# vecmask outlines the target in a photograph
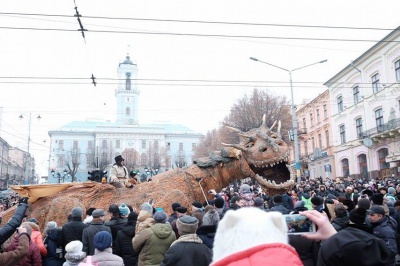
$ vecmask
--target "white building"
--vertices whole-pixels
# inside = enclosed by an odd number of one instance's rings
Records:
[[[399,27],[380,41],[325,83],[329,87],[332,109],[332,122],[333,136],[336,164],[336,173],[338,177],[354,177],[385,178],[394,176],[398,177],[400,157],[400,36]]]
[[[83,121],[73,121],[56,130],[49,131],[51,142],[49,161],[49,182],[54,183],[71,181],[71,175],[75,176],[74,181],[87,181],[88,171],[100,169],[107,171],[114,162],[114,156],[123,155],[128,170],[139,170],[141,179],[147,179],[158,172],[162,172],[177,167],[191,165],[194,149],[204,136],[181,125],[164,123],[150,124],[139,124],[138,106],[139,102],[139,91],[136,84],[137,76],[137,66],[127,56],[125,61],[119,64],[118,70],[119,84],[115,92],[117,103],[117,113],[116,122],[87,120]]]

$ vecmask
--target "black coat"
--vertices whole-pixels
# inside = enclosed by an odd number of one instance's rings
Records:
[[[104,225],[110,227],[111,232],[113,241],[112,248],[113,246],[113,254],[115,251],[115,241],[117,237],[118,231],[127,223],[127,219],[125,218],[126,219],[112,217],[109,221],[105,222]]]
[[[139,254],[133,250],[132,240],[135,235],[135,231],[136,223],[128,223],[118,231],[117,237],[115,243],[115,254],[123,258],[123,259],[125,266],[136,266],[138,262],[138,258]]]
[[[336,231],[339,231],[347,227],[349,223],[349,217],[347,216],[343,217],[336,217],[332,220],[332,224]]]
[[[289,214],[290,211],[281,204],[279,203],[277,204],[275,204],[271,209],[270,207],[269,211],[277,211],[282,213],[283,214]]]
[[[28,206],[28,204],[22,203],[21,202],[15,211],[12,217],[5,225],[0,228],[0,245],[2,245],[5,241],[11,237],[19,226],[20,226],[25,215],[26,210]]]
[[[47,255],[42,259],[43,265],[44,266],[62,266],[65,261],[64,257],[64,253],[62,251],[62,247],[58,244],[62,232],[61,228],[55,228],[47,231],[47,235],[44,239],[44,243],[46,247],[47,251]]]
[[[289,237],[289,243],[297,252],[304,266],[315,266],[317,262],[318,257],[319,245],[316,241],[308,239],[300,235],[294,235],[290,234]]]
[[[59,240],[60,242],[59,243],[63,248],[65,251],[65,246],[70,242],[76,240],[78,240],[82,242],[82,234],[84,229],[87,225],[83,223],[81,218],[77,217],[74,217],[73,220],[67,223],[62,226],[62,232]]]
[[[206,246],[204,244],[192,242],[178,242],[180,243],[173,244],[167,251],[164,259],[160,265],[163,266],[207,266],[211,264],[212,258],[212,251]]]
[[[98,218],[94,218],[90,225],[83,230],[82,237],[83,249],[82,251],[86,252],[87,255],[94,255],[95,248],[94,243],[94,238],[96,234],[97,233],[101,231],[106,231],[110,233],[111,235],[111,232],[110,227],[104,225],[102,221],[96,220],[94,220]]]
[[[197,229],[196,233],[203,242],[203,244],[207,246],[208,248],[212,249],[217,228],[217,225],[202,225]]]

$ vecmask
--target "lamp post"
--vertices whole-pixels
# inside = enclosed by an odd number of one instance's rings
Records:
[[[290,84],[291,94],[291,110],[293,126],[294,149],[294,152],[296,167],[297,182],[300,183],[301,180],[300,173],[299,150],[298,145],[298,136],[297,119],[294,102],[293,84],[292,81],[292,72],[311,66],[318,64],[327,62],[327,60],[324,60],[310,64],[300,67],[291,70],[280,67],[258,59],[253,57],[249,58],[254,61],[263,63],[274,67],[285,71],[289,73]]]
[[[148,177],[149,174],[152,178],[154,175],[157,175],[159,170],[158,168],[153,169],[151,168],[145,167],[144,170],[146,173]]]
[[[29,113],[29,118],[28,135],[28,139],[27,156],[27,160],[25,163],[25,178],[24,183],[25,185],[29,184],[29,168],[31,167],[31,163],[30,146],[30,141],[31,141],[30,137],[31,131],[32,115],[33,114]],[[20,121],[21,120],[25,117],[21,114],[19,117]],[[41,117],[39,114],[36,118],[40,121]]]
[[[61,179],[64,184],[65,181],[66,176],[68,179],[69,173],[66,169],[64,169],[63,174],[63,176],[61,176],[60,172],[55,172],[53,168],[51,171],[51,173],[54,179],[55,175],[56,176],[58,180],[59,185],[61,183]]]

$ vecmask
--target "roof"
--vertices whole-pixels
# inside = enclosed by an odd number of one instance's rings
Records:
[[[130,59],[130,57],[131,56],[127,55],[125,60],[121,63],[118,65],[124,64],[135,65]]]
[[[78,132],[83,133],[85,132],[90,133],[94,132],[98,133],[109,132],[118,132],[123,133],[127,132],[132,133],[145,133],[172,134],[186,134],[201,135],[195,132],[191,129],[183,125],[178,124],[166,123],[158,123],[135,125],[128,125],[107,121],[72,121],[53,131],[48,132],[51,134],[57,132]]]

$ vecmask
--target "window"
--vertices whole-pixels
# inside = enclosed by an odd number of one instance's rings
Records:
[[[192,143],[192,151],[195,151],[196,147],[196,143]]]
[[[320,150],[322,147],[322,135],[320,134],[318,134],[318,138],[319,146]]]
[[[105,140],[102,140],[102,148],[107,148],[107,140],[103,139]]]
[[[379,92],[379,86],[380,88],[379,79],[379,73],[375,74],[374,77],[373,75],[371,79],[373,92],[374,94],[378,92]]]
[[[328,114],[327,113],[327,105],[325,105],[327,104],[323,105],[324,115],[324,119],[327,119]]]
[[[146,149],[146,140],[142,140],[141,143],[141,147],[142,149]]]
[[[349,168],[349,164],[348,159],[344,159],[341,161],[342,167],[343,177],[349,177],[350,175]]]
[[[64,141],[63,140],[59,140],[58,143],[58,148],[59,150],[63,150],[64,148],[63,147]]]
[[[311,138],[312,142],[312,151],[316,150],[315,149],[315,141],[314,137]]]
[[[57,166],[60,167],[64,167],[64,163],[65,159],[64,156],[59,156],[58,159]]]
[[[165,160],[166,167],[166,171],[170,169],[168,168],[171,168],[171,161],[172,161],[170,157],[167,157]]]
[[[359,139],[363,137],[363,131],[362,120],[363,119],[359,118],[357,119],[356,120],[356,130],[357,136]]]
[[[142,153],[140,158],[141,160],[141,166],[147,166],[147,154],[146,153]]]
[[[329,131],[327,130],[325,131],[326,143],[326,147],[329,147],[330,145],[329,135]]]
[[[125,112],[126,110],[126,115],[129,116],[130,114],[130,108],[128,107],[127,106]]]
[[[338,112],[342,112],[343,110],[343,100],[342,96],[338,96],[340,97],[337,97],[337,100]]]
[[[154,145],[153,145],[155,150],[158,150],[159,148],[159,142],[160,141],[156,140],[154,141]]]
[[[304,152],[306,156],[308,153],[308,142],[306,139],[304,142]]]
[[[89,149],[93,149],[93,141],[88,141],[87,149],[88,148]]]
[[[108,155],[107,157],[107,152],[102,152],[101,157],[101,163],[103,164],[107,163]]]
[[[388,153],[388,149],[387,148],[383,148],[378,151],[378,156],[379,160],[380,170],[385,169],[391,168],[390,167],[389,163],[386,162],[385,159],[387,157]]]
[[[358,156],[358,160],[360,172],[361,177],[364,178],[368,178],[368,174],[367,159],[365,154],[362,154]]]
[[[339,128],[340,136],[341,144],[342,144],[346,143],[345,130],[345,125],[341,125]]]
[[[126,90],[131,90],[131,80],[130,78],[131,74],[132,73],[128,72],[124,75],[126,75]]]
[[[396,61],[395,64],[395,69],[396,81],[400,81],[400,59]]]
[[[183,143],[179,143],[179,151],[183,151]]]
[[[356,104],[360,102],[360,98],[359,87],[357,86],[356,85],[353,89],[353,94],[354,104]]]
[[[116,140],[115,147],[117,148],[121,148],[120,145],[120,140]]]
[[[306,118],[303,118],[303,130],[306,130],[307,126],[306,125]]]
[[[381,108],[375,111],[376,126],[378,131],[378,132],[382,132],[384,129],[383,111]]]
[[[312,127],[314,125],[313,120],[313,115],[314,114],[310,113],[310,126]]]
[[[170,150],[170,147],[171,145],[168,141],[166,148],[166,150]]]
[[[316,110],[317,118],[317,123],[321,122],[320,121],[320,114],[319,109]]]
[[[75,140],[73,142],[73,148],[74,150],[78,149],[78,142],[79,141]]]

